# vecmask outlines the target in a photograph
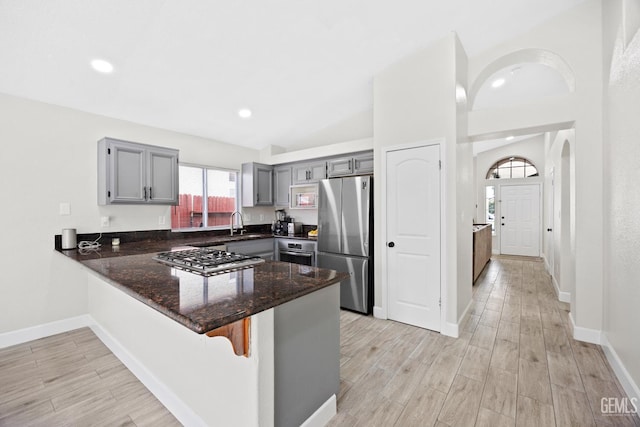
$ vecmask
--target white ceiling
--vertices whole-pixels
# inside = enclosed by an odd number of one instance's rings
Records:
[[[372,78],[388,65],[455,30],[470,57],[531,28],[583,0],[452,0],[439,2],[420,0],[119,0],[0,0],[0,92],[259,149],[269,144],[290,146],[316,131],[372,108]],[[96,74],[88,64],[94,57],[111,61],[116,68],[111,75]],[[250,107],[255,115],[250,119],[239,119],[237,109]]]

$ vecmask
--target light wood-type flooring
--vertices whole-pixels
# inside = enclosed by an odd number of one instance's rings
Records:
[[[62,426],[181,426],[172,415],[109,350],[88,327],[77,330],[25,343],[0,350],[0,426],[22,427],[27,426],[57,427]]]
[[[539,259],[510,257],[494,257],[473,287],[473,302],[458,339],[395,322],[380,320],[343,311],[341,315],[341,389],[338,398],[338,412],[329,426],[452,426],[535,426],[640,426],[637,417],[604,415],[601,411],[601,397],[621,398],[625,395],[599,346],[577,341],[571,338],[567,304],[558,302],[543,262]]]
[[[338,412],[329,426],[536,426],[640,426],[637,417],[602,415],[600,403],[601,397],[620,398],[625,396],[599,346],[576,341],[571,338],[566,304],[558,302],[542,262],[537,259],[494,257],[474,286],[472,307],[457,340],[423,329],[343,311],[341,315],[341,389],[338,398]],[[176,426],[180,424],[101,342],[88,327],[0,350],[0,426]]]

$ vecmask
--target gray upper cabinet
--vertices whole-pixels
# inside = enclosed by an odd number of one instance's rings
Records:
[[[318,162],[296,164],[292,166],[293,183],[297,184],[314,183],[326,178],[326,161]]]
[[[267,206],[274,204],[273,191],[273,166],[253,162],[242,164],[242,207]]]
[[[151,204],[178,205],[178,166],[179,154],[177,150],[108,138],[104,138],[98,142],[98,201],[99,205],[116,204]]]
[[[369,174],[373,173],[373,153],[368,153],[359,155],[327,160],[327,175],[329,178],[333,177]]]
[[[354,174],[358,175],[365,174],[372,174],[374,171],[374,157],[372,152],[367,154],[360,155],[358,156],[354,156],[353,160],[354,162]]]
[[[289,166],[283,166],[274,168],[274,174],[275,206],[289,206],[289,188],[292,182],[292,168]]]

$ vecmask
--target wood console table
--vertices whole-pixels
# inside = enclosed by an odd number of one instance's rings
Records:
[[[473,224],[473,281],[474,283],[483,270],[485,266],[490,260],[492,252],[492,229],[490,224]]]

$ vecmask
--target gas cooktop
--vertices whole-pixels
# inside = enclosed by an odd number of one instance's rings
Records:
[[[248,256],[207,247],[200,248],[158,253],[153,259],[176,268],[206,276],[212,275],[234,270],[252,267],[254,265],[264,262],[262,258],[255,256]]]

